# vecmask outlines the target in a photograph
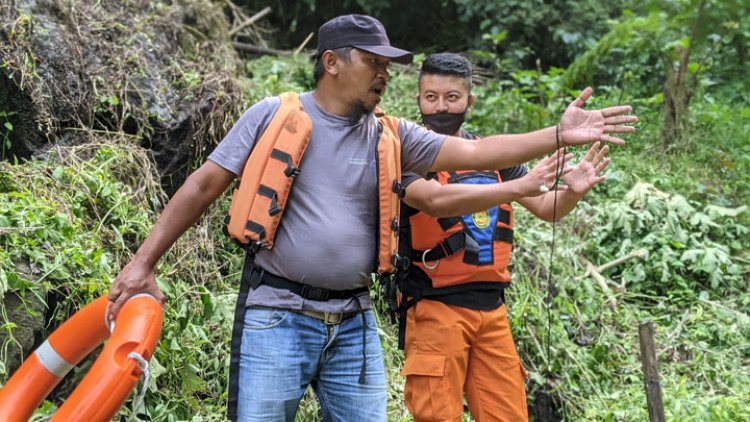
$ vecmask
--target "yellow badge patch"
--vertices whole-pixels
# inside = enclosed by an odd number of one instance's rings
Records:
[[[487,211],[481,211],[472,214],[472,220],[476,227],[480,229],[484,229],[488,227],[490,223],[490,219],[489,215]]]

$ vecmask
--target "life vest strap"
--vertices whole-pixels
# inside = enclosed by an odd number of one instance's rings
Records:
[[[495,232],[493,238],[496,241],[500,241],[508,243],[513,244],[514,238],[514,233],[513,229],[498,227]]]
[[[498,207],[498,222],[508,225],[512,224],[511,223],[511,213],[510,211],[503,208]]]
[[[277,191],[267,186],[261,184],[258,189],[258,194],[267,197],[271,199],[271,203],[268,212],[270,216],[274,216],[280,213],[282,210],[278,205],[278,196]]]
[[[460,217],[454,217],[456,216],[452,217],[438,218],[437,220],[444,232],[445,231],[446,231],[457,224],[461,224],[461,220]]]
[[[456,216],[452,217],[437,218],[437,221],[443,231],[448,231],[452,227],[456,225],[461,223],[461,218]],[[511,225],[511,212],[503,208],[498,207],[498,222],[507,225]]]
[[[459,231],[445,238],[442,242],[431,249],[425,250],[412,250],[408,257],[413,261],[418,262],[433,262],[452,255],[466,249],[467,242],[466,237],[467,235],[465,231]],[[507,228],[497,227],[493,236],[494,241],[500,241],[513,244],[514,236],[514,230]]]
[[[271,154],[271,158],[281,161],[287,164],[287,168],[284,170],[284,174],[288,177],[296,177],[300,173],[300,169],[294,165],[291,155],[283,151],[274,148]]]
[[[466,246],[466,237],[467,235],[465,231],[459,231],[445,238],[442,242],[431,249],[425,250],[412,250],[410,258],[412,261],[419,262],[424,261],[429,262],[436,261],[464,250]]]

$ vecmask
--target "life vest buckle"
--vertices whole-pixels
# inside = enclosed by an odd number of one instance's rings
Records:
[[[422,257],[421,258],[423,266],[429,270],[433,270],[437,268],[440,262],[440,259],[434,260],[435,264],[431,266],[427,264],[426,257],[426,255],[433,249],[427,249],[422,253]]]
[[[262,239],[264,240],[261,240],[244,244],[246,250],[248,254],[255,254],[261,250],[267,248],[268,244],[268,240]],[[243,244],[239,244],[242,246]]]
[[[300,174],[301,170],[298,168],[290,164],[289,163],[287,167],[284,171],[285,176],[293,178],[295,178]]]
[[[400,180],[394,180],[393,184],[392,185],[392,191],[397,194],[398,198],[402,200],[405,195],[405,190]]]
[[[391,229],[395,232],[395,236],[398,236],[400,225],[397,217],[392,220],[391,227]]]
[[[391,263],[396,270],[401,270],[403,271],[408,270],[411,264],[411,260],[407,256],[403,256],[396,253],[392,256]]]

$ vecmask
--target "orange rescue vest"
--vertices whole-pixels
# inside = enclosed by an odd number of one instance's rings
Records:
[[[226,230],[231,238],[248,248],[250,252],[272,248],[275,234],[282,216],[294,180],[300,172],[299,166],[312,133],[312,123],[296,93],[280,94],[281,105],[268,126],[256,144],[245,165],[234,192],[226,222]],[[378,145],[379,245],[377,273],[381,274],[394,272],[394,266],[399,262],[397,237],[399,231],[400,199],[402,192],[400,181],[401,176],[400,141],[398,129],[399,119],[391,116],[385,116],[378,109],[377,114],[382,130]]]
[[[509,283],[511,278],[507,268],[512,250],[513,236],[513,210],[511,204],[501,204],[488,210],[449,218],[438,218],[419,212],[409,217],[411,240],[411,250],[401,252],[411,258],[411,264],[415,265],[425,272],[431,279],[433,288],[438,288],[476,282],[488,282]],[[455,171],[451,172],[438,172],[436,178],[441,184],[456,183],[500,183],[501,179],[499,171]]]

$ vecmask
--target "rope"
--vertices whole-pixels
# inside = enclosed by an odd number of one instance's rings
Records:
[[[136,397],[133,403],[133,409],[130,416],[129,421],[134,421],[137,413],[138,408],[140,407],[144,400],[148,385],[150,376],[149,363],[143,356],[136,352],[131,352],[127,357],[134,359],[137,363],[139,368],[144,374],[142,387],[140,393]]]
[[[547,369],[550,374],[552,372],[551,351],[551,325],[552,315],[551,311],[552,303],[552,268],[554,260],[555,241],[556,233],[556,215],[558,192],[558,181],[562,172],[562,164],[563,160],[558,152],[560,148],[560,125],[556,125],[556,150],[557,156],[556,160],[555,181],[554,185],[552,225],[552,235],[550,249],[549,262],[547,274],[547,297],[546,301],[547,325],[547,342],[546,349]]]

